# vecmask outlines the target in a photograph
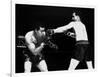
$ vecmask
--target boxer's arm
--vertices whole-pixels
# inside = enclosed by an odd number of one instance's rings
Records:
[[[41,52],[44,47],[45,44],[43,43],[41,43],[41,45],[35,49],[35,52]]]
[[[34,43],[32,43],[28,45],[29,50],[33,53],[37,52],[35,53],[37,53],[41,52],[44,46],[44,44],[42,44],[38,47],[36,48]]]
[[[32,53],[35,52],[35,44],[32,42],[34,38],[32,38],[32,32],[28,32],[25,36],[25,41],[28,48]]]
[[[26,43],[29,49],[32,53],[39,52],[43,49],[44,45],[42,42],[40,46],[36,48],[34,43],[36,40],[32,34],[30,33],[28,33],[25,37]]]
[[[54,33],[62,33],[67,30],[73,27],[73,22],[72,22],[67,25],[60,27],[59,27],[55,29],[53,29],[54,31]]]
[[[67,33],[64,34],[70,37],[75,38],[76,36],[74,32],[69,32]]]
[[[41,52],[41,51],[44,47],[44,42],[43,44],[42,42],[40,46],[36,48],[34,43],[28,43],[28,45],[27,45],[29,49],[32,53],[33,53],[37,52],[35,53]]]
[[[67,25],[65,26],[59,27],[55,29],[53,29],[54,31],[54,33],[61,33],[65,31],[66,30],[68,29],[66,29]]]

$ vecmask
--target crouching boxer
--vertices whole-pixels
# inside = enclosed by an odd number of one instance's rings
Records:
[[[29,51],[28,52],[32,53],[30,54],[31,56],[30,57],[32,58],[27,58],[25,62],[24,67],[25,72],[31,72],[32,64],[33,62],[34,64],[39,70],[44,72],[48,71],[46,61],[45,61],[41,52],[43,50],[45,43],[44,44],[45,32],[45,28],[43,27],[39,27],[35,28],[35,30],[31,31],[30,30],[27,34],[26,32],[25,38],[26,44],[28,48]]]

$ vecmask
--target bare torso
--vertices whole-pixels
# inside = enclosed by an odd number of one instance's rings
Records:
[[[73,22],[73,27],[75,31],[76,35],[76,41],[84,40],[88,40],[88,38],[85,26],[83,23],[79,22]]]

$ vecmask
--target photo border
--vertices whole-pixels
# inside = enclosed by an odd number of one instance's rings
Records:
[[[11,8],[11,15],[12,13],[11,18],[11,26],[12,24],[11,29],[11,42],[12,40],[11,45],[11,72],[12,76],[24,77],[27,76],[25,77],[29,76],[33,76],[40,75],[38,76],[44,75],[48,75],[60,73],[63,75],[66,73],[68,74],[69,72],[69,74],[73,73],[86,72],[90,72],[91,71],[92,72],[97,71],[97,57],[94,57],[95,61],[94,62],[95,67],[94,70],[83,70],[82,68],[82,70],[68,71],[63,70],[65,71],[57,71],[53,72],[55,71],[43,73],[42,72],[40,73],[41,72],[34,73],[34,72],[30,74],[20,73],[19,74],[15,73],[15,5],[17,4],[21,4],[36,5],[40,5],[51,6],[55,6],[70,7],[74,7],[89,8],[93,8],[94,10],[94,19],[95,17],[94,21],[94,28],[95,28],[94,30],[94,42],[95,46],[94,44],[94,50],[95,54],[94,56],[97,56],[97,52],[95,52],[96,51],[98,50],[96,49],[95,48],[97,46],[96,41],[97,43],[96,39],[97,40],[95,37],[97,37],[97,32],[95,32],[95,29],[96,29],[97,31],[97,27],[95,27],[97,25],[96,22],[97,15],[96,17],[97,11],[97,10],[96,6],[92,5],[80,5],[72,4],[74,5],[70,4],[62,4],[56,3],[42,2],[38,2],[31,0],[12,0],[11,5],[12,10]]]

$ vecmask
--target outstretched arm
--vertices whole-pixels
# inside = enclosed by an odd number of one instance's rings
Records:
[[[54,28],[54,33],[62,33],[67,30],[73,27],[73,22],[72,22],[67,25],[60,27],[59,27],[55,29]]]
[[[65,31],[66,30],[67,30],[66,26],[67,27],[67,25],[65,26],[59,27],[55,29],[54,28],[54,33],[61,33]]]

